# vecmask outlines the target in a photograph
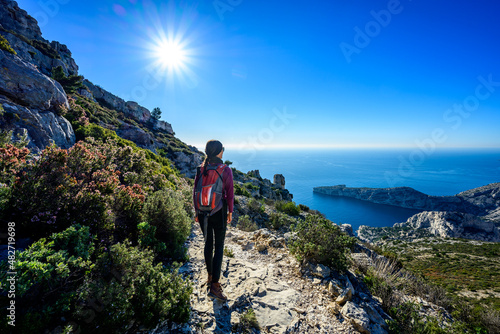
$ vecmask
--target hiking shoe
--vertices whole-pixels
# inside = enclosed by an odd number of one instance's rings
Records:
[[[211,283],[210,289],[209,294],[208,292],[209,297],[215,298],[219,300],[224,302],[227,301],[227,297],[223,294],[222,288],[220,285],[220,283]]]

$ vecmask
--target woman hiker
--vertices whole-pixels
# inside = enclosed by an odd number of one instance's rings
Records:
[[[231,223],[234,201],[233,177],[231,168],[224,165],[222,159],[224,148],[221,142],[217,140],[211,140],[207,142],[205,150],[206,157],[202,165],[198,168],[198,172],[195,178],[193,196],[196,212],[195,217],[195,221],[199,222],[205,238],[204,254],[208,277],[207,283],[210,289],[208,295],[225,302],[227,298],[223,293],[219,280],[221,275],[221,268],[223,256],[225,233],[226,235],[226,225]],[[219,204],[215,204],[215,208],[209,211],[210,215],[204,216],[210,208],[205,207],[203,213],[201,206],[202,191],[201,183],[205,184],[211,177],[213,182],[220,178],[222,179],[222,196]],[[209,201],[214,205],[215,201],[212,201],[212,195],[216,196],[214,192],[208,194]],[[201,178],[207,179],[202,181],[198,184]],[[217,189],[217,183],[212,188]],[[214,238],[215,240],[215,251],[214,248]]]

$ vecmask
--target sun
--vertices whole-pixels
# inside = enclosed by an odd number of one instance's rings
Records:
[[[184,65],[186,61],[186,53],[182,46],[179,43],[171,41],[161,41],[156,47],[155,53],[158,60],[161,65],[168,68],[176,68],[180,67]]]

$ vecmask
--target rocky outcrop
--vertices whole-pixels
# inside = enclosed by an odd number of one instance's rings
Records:
[[[4,111],[2,128],[6,130],[12,130],[15,135],[26,133],[29,141],[28,148],[37,153],[53,142],[60,147],[69,149],[75,142],[75,135],[69,122],[63,117],[59,115],[69,108],[67,97],[59,83],[41,73],[33,64],[26,62],[18,56],[0,50],[0,103]]]
[[[62,148],[70,148],[75,142],[75,135],[72,127],[69,121],[51,111],[39,111],[36,109],[30,109],[16,104],[0,95],[0,103],[5,111],[4,118],[8,118],[0,128],[13,131],[14,138],[27,134],[27,138],[29,142],[27,147],[34,153],[38,153],[47,146],[53,143]]]
[[[392,227],[376,228],[368,226],[360,226],[356,234],[360,240],[371,243],[377,243],[385,239],[389,240],[396,239],[410,241],[426,237],[453,238],[462,238],[466,239],[490,242],[500,242],[500,227],[496,224],[479,217],[466,213],[454,212],[424,211],[413,216],[403,223],[397,223]]]
[[[34,65],[38,68],[41,73],[50,76],[54,67],[61,66],[66,74],[78,74],[78,67],[75,62],[70,51],[67,46],[54,41],[50,42],[44,39],[36,20],[25,11],[19,8],[17,2],[10,0],[0,0],[0,33],[5,37],[21,59]]]
[[[247,187],[244,185],[249,183],[253,185],[251,189],[247,189],[252,197],[257,198],[266,198],[276,200],[292,201],[293,195],[288,190],[284,188],[285,182],[285,177],[281,174],[274,175],[273,180],[276,182],[272,183],[269,179],[261,178],[259,170],[252,170],[245,174],[237,171],[233,173],[235,183],[242,187]],[[279,187],[276,183],[277,179],[279,183]]]
[[[37,39],[41,37],[41,31],[36,20],[28,14],[25,10],[21,9],[15,1],[7,0],[0,0],[0,22],[4,29],[12,30],[15,31],[29,39]]]
[[[491,211],[497,209],[500,205],[500,183],[494,183],[489,185],[466,191],[453,196],[433,196],[427,195],[409,187],[383,188],[352,188],[341,185],[329,187],[314,187],[313,192],[334,196],[349,197],[380,204],[384,204],[429,211],[453,211],[471,214],[481,216],[486,215]]]
[[[483,220],[473,215],[464,213],[454,212],[446,212],[426,211],[417,214],[411,217],[404,223],[395,224],[394,227],[403,229],[404,230],[425,229],[429,234],[440,237],[459,238],[496,242],[500,242],[500,230],[494,223]]]
[[[276,188],[281,189],[285,189],[285,179],[283,175],[281,174],[275,174],[273,178],[273,184]]]
[[[137,102],[131,101],[127,102],[120,98],[112,94],[101,87],[95,85],[88,80],[84,80],[84,84],[89,90],[95,100],[107,107],[123,113],[126,117],[130,117],[137,121],[145,124],[150,123],[151,127],[156,130],[161,130],[170,134],[174,134],[172,127],[169,123],[152,118],[150,112],[147,108],[140,106]]]
[[[174,163],[176,167],[181,173],[187,177],[194,178],[196,174],[196,167],[201,165],[204,158],[195,148],[191,148],[197,151],[192,151],[192,154],[188,154],[183,152],[175,152],[173,159],[171,159]]]
[[[59,83],[39,72],[33,64],[26,62],[19,57],[4,51],[0,49],[0,93],[18,104],[31,108],[35,108],[39,110],[60,110],[69,108],[67,97],[62,87]]]

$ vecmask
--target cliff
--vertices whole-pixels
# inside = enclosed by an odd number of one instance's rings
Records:
[[[461,238],[500,242],[500,237],[498,224],[500,223],[500,183],[494,183],[465,191],[453,196],[430,196],[409,187],[385,188],[350,188],[343,185],[328,187],[315,187],[313,192],[336,196],[349,197],[376,203],[415,209],[426,210],[411,217],[406,222],[393,225],[396,230],[390,234],[399,238],[415,238],[423,235],[456,238]],[[380,229],[367,226],[361,226],[357,233],[361,240],[372,242],[387,233],[386,229]]]
[[[375,203],[429,211],[453,211],[467,213],[481,216],[486,215],[500,206],[500,183],[495,183],[463,192],[453,196],[433,196],[425,194],[409,187],[381,188],[351,188],[344,185],[317,187],[313,188],[313,192],[334,196],[348,197]]]

